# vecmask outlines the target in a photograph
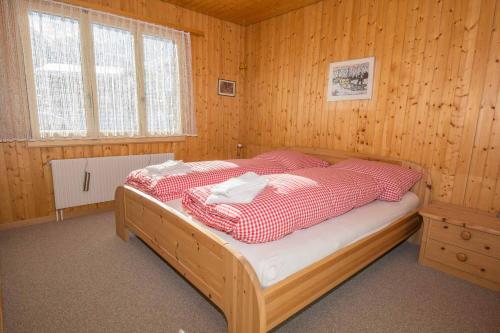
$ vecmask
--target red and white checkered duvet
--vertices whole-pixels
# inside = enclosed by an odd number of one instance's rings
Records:
[[[347,170],[330,168],[311,168],[294,171],[287,174],[268,175],[269,184],[264,191],[260,194],[249,204],[223,204],[207,205],[205,202],[213,185],[193,188],[184,192],[182,199],[184,206],[199,220],[209,226],[230,234],[233,238],[248,243],[260,243],[276,240],[299,229],[306,228],[332,217],[340,215],[352,209],[366,204],[376,199],[382,190],[375,180],[369,176]]]
[[[127,178],[125,183],[138,189],[164,202],[172,200],[181,197],[183,191],[189,188],[219,183],[234,177],[237,177],[247,172],[254,172],[260,175],[281,173],[286,172],[285,167],[279,163],[272,161],[248,159],[241,159],[237,160],[217,161],[208,161],[185,163],[192,167],[192,172],[188,174],[183,174],[167,176],[152,177],[148,175],[145,169],[141,169],[131,172]]]

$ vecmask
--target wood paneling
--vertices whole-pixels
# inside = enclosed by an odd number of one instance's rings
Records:
[[[298,146],[326,148],[377,154],[413,161],[427,167],[432,173],[434,199],[494,212],[500,210],[500,97],[500,1],[489,0],[327,0],[275,18],[247,27],[245,55],[247,65],[245,102],[242,110],[240,134],[248,155],[273,147]],[[372,56],[376,57],[373,99],[360,101],[326,102],[327,69],[330,62]]]
[[[242,25],[247,25],[259,22],[317,2],[321,0],[289,0],[285,1],[281,0],[161,0],[163,1],[215,17]]]
[[[177,158],[188,160],[198,160],[235,157],[239,127],[238,123],[241,91],[239,88],[237,97],[219,97],[216,92],[217,79],[222,78],[241,82],[239,66],[244,45],[241,41],[245,34],[241,26],[167,4],[158,0],[139,1],[131,0],[112,1],[106,0],[90,0],[86,3],[96,4],[132,13],[137,16],[149,17],[154,20],[171,22],[203,32],[203,36],[192,36],[193,73],[198,131],[198,137],[187,137],[185,142],[157,143],[100,144],[89,146],[53,147],[27,147],[27,142],[12,142],[0,143],[0,223],[5,223],[54,215],[54,204],[51,171],[48,162],[53,159],[167,152],[174,152]],[[92,205],[67,210],[68,214],[94,209],[110,207],[111,203]],[[84,3],[78,0],[78,4]]]
[[[203,36],[192,36],[194,84],[199,135],[183,142],[28,148],[25,142],[0,143],[0,223],[43,217],[54,213],[52,181],[48,161],[57,158],[88,157],[173,151],[180,159],[195,160],[235,157],[236,142],[243,141],[247,155],[274,147],[312,147],[371,153],[409,160],[423,165],[431,171],[434,186],[433,195],[435,199],[490,211],[500,210],[500,119],[499,81],[500,77],[500,2],[492,0],[328,0],[246,27],[227,22],[157,0],[85,0],[91,4],[103,6],[164,22],[170,22],[203,32]],[[363,57],[376,56],[374,96],[370,101],[326,102],[327,67],[330,62]],[[237,80],[237,98],[217,96],[216,91],[217,78]],[[249,67],[239,71],[240,62]],[[96,207],[78,208],[79,211]]]

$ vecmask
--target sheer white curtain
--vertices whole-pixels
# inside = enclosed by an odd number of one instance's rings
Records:
[[[18,60],[17,66],[26,76],[19,75],[17,80],[25,85],[25,100],[29,100],[29,112],[23,112],[23,118],[8,110],[2,113],[2,119],[8,119],[5,126],[0,127],[0,139],[18,138],[93,137],[196,135],[194,98],[192,90],[190,36],[186,33],[139,21],[51,1],[39,0],[18,0],[17,16],[18,28],[12,21],[15,6],[2,4],[2,8],[9,7],[1,12],[2,25],[6,25],[4,17],[10,17],[9,28],[18,30],[22,44],[3,32],[0,41],[15,51],[0,52],[0,60],[4,63],[5,53]],[[27,131],[12,132],[13,123],[18,118],[15,122],[22,124]],[[1,94],[2,101],[9,97],[5,94]],[[24,61],[18,62],[21,53]],[[18,51],[21,44],[22,52]]]
[[[28,107],[26,87],[24,77],[24,70],[20,37],[17,22],[17,6],[15,2],[6,0],[0,0],[0,141],[30,138],[29,112]]]
[[[99,130],[101,134],[112,136],[128,135],[133,136],[139,134],[139,118],[137,96],[137,82],[134,40],[134,34],[128,29],[120,29],[107,25],[105,20],[103,24],[92,23],[92,32],[94,49],[97,101],[99,113]]]
[[[193,92],[192,79],[185,80],[186,77],[192,78],[191,65],[191,51],[190,38],[180,35],[174,30],[167,31],[158,26],[145,26],[141,29],[144,56],[145,90],[146,111],[148,116],[148,130],[161,134],[167,134],[166,129],[191,135],[196,134],[196,126],[194,114],[194,97],[181,92]],[[158,111],[167,108],[178,108],[182,110],[193,110],[191,113],[181,113],[180,117],[173,117]]]
[[[24,49],[27,69],[26,73],[32,93],[31,100],[33,130],[34,136],[43,138],[75,136],[82,137],[87,136],[88,130],[87,121],[91,113],[89,105],[85,105],[84,67],[82,61],[83,57],[82,53],[81,18],[80,11],[55,4],[51,8],[32,4],[20,19],[25,20],[27,15],[28,23],[22,22],[26,33],[30,38],[25,40]],[[47,9],[52,9],[50,14],[43,12]]]

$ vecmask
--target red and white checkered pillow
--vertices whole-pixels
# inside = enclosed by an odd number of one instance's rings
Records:
[[[357,159],[350,159],[337,163],[330,168],[349,170],[365,174],[373,177],[378,184],[384,189],[377,199],[389,201],[400,201],[404,194],[409,191],[418,180],[422,177],[422,173],[418,171],[410,169],[397,165],[387,163]]]
[[[258,155],[253,159],[261,159],[273,161],[280,163],[285,168],[290,171],[305,168],[324,167],[328,167],[330,163],[321,159],[295,151],[289,150],[275,150]]]

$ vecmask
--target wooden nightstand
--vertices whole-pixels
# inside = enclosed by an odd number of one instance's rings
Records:
[[[491,214],[449,204],[434,202],[420,210],[424,223],[419,258],[419,263],[425,266],[431,267],[491,289],[500,291],[500,220]]]

